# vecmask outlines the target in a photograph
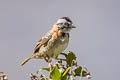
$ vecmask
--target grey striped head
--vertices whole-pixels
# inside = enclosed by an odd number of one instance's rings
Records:
[[[74,24],[73,23],[69,17],[62,17],[59,19],[58,20],[56,24],[59,26],[60,30],[66,33],[70,32],[71,29],[76,27],[72,25]]]

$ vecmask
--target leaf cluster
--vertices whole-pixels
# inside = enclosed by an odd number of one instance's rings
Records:
[[[58,58],[57,62],[53,65],[51,65],[51,67],[44,68],[40,68],[39,72],[40,71],[43,71],[44,70],[49,72],[49,77],[43,76],[43,74],[40,74],[39,78],[37,75],[35,75],[31,74],[31,80],[75,80],[76,75],[77,76],[81,77],[85,77],[89,79],[91,78],[90,73],[91,72],[89,72],[83,68],[83,67],[78,65],[76,59],[77,58],[73,52],[69,51],[68,54],[64,53],[61,53],[61,56],[62,54],[65,58],[66,59],[62,59]]]

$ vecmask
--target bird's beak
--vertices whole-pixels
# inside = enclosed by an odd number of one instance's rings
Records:
[[[75,28],[77,27],[73,25],[70,27]]]

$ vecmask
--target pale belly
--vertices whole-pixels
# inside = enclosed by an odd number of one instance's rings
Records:
[[[61,39],[56,41],[54,44],[53,46],[52,44],[52,46],[49,50],[47,54],[48,54],[48,56],[53,58],[57,58],[60,53],[61,53],[67,48],[69,40],[68,38],[64,38],[66,39]]]
[[[51,51],[54,51],[49,54],[53,54],[50,56],[54,58],[58,57],[58,55],[64,51],[67,47],[68,46],[68,42],[66,41],[67,42],[60,43],[55,45],[54,49]]]

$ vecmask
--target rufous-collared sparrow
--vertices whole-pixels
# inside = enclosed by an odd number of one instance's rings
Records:
[[[37,42],[37,44],[34,50],[34,54],[30,57],[24,60],[21,65],[22,66],[27,62],[32,59],[44,59],[48,62],[51,62],[53,57],[54,58],[56,59],[60,53],[61,53],[67,48],[69,40],[69,33],[72,28],[76,28],[75,27],[69,17],[63,17],[59,19],[58,20],[56,23],[57,24],[54,24],[51,30],[45,34],[45,36]]]

